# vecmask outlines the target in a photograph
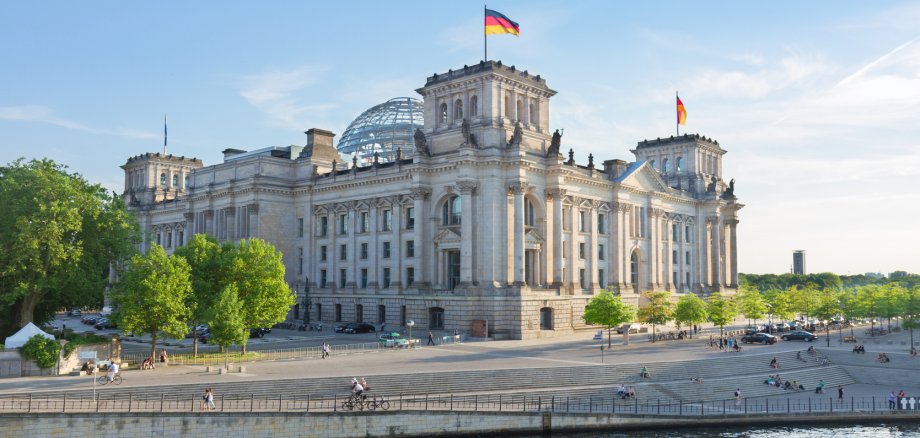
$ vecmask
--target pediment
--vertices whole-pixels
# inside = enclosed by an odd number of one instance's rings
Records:
[[[439,244],[450,243],[455,243],[459,244],[461,239],[460,235],[452,229],[447,228],[440,231],[434,238],[434,242]]]
[[[644,191],[667,192],[668,188],[667,184],[661,177],[659,173],[649,166],[647,162],[644,161],[640,163],[634,163],[635,168],[628,170],[619,182],[624,186],[633,187]]]
[[[538,231],[535,229],[530,229],[525,235],[525,242],[529,243],[540,244],[544,243],[545,241]]]

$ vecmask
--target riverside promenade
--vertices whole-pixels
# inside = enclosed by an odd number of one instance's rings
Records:
[[[270,413],[280,428],[292,421],[302,425],[331,416],[342,419],[340,429],[296,436],[363,436],[378,428],[405,426],[406,416],[440,417],[457,420],[446,424],[461,425],[469,417],[495,418],[500,414],[526,415],[518,423],[504,418],[506,428],[495,430],[483,423],[479,432],[563,430],[661,427],[713,417],[732,418],[733,423],[788,416],[793,423],[828,417],[844,419],[912,415],[907,411],[890,411],[886,398],[888,391],[904,391],[913,398],[920,394],[920,360],[908,356],[904,332],[865,341],[867,355],[851,354],[852,344],[841,344],[835,331],[829,350],[823,338],[813,344],[788,341],[771,346],[747,345],[742,353],[718,352],[707,347],[709,332],[694,340],[642,342],[620,345],[615,334],[613,349],[601,352],[601,342],[590,339],[593,333],[583,333],[560,339],[469,343],[313,359],[248,363],[244,373],[215,374],[205,372],[204,366],[172,366],[151,371],[126,371],[124,385],[99,387],[93,399],[90,377],[21,378],[0,380],[0,426],[4,436],[15,436],[33,417],[59,423],[102,414],[116,423],[131,422],[134,414],[166,427],[168,418],[179,416],[216,427],[227,421],[243,421],[250,415],[261,418]],[[389,412],[342,412],[340,404],[352,377],[367,377],[373,392],[391,401]],[[806,391],[786,391],[761,383],[768,375],[777,374],[805,385]],[[201,412],[199,396],[207,386],[215,389],[218,412]],[[620,383],[634,387],[637,397],[625,401],[614,394]],[[426,434],[463,434],[475,429],[447,429],[435,427]],[[874,361],[877,352],[886,351],[893,361],[884,365]],[[401,435],[425,435],[424,428],[404,427]],[[650,371],[650,379],[638,378],[638,369],[644,366]],[[819,380],[826,384],[825,394],[813,394]],[[567,422],[566,418],[586,415],[596,419]],[[815,357],[804,352],[810,344],[820,349]],[[768,365],[775,356],[781,367],[775,370]],[[837,385],[844,387],[844,399],[837,399]],[[739,387],[743,395],[739,402],[732,395]],[[556,421],[547,426],[546,414]],[[702,377],[702,385],[690,380]]]

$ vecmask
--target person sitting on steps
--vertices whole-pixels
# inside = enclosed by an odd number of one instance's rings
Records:
[[[650,378],[650,376],[646,367],[645,366],[641,367],[641,368],[639,373],[641,378]]]

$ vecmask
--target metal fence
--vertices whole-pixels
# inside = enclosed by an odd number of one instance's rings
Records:
[[[322,353],[322,346],[314,346],[312,347],[305,347],[265,350],[255,351],[251,350],[244,354],[240,351],[228,351],[221,353],[214,351],[199,352],[197,356],[191,353],[176,353],[168,355],[168,363],[174,365],[218,365],[227,362],[238,364],[260,361],[312,358],[320,358]],[[363,353],[390,349],[394,347],[386,347],[380,342],[373,342],[369,343],[353,344],[330,345],[330,352],[334,355]],[[133,352],[121,355],[121,359],[133,365],[142,363],[149,355],[148,353]]]
[[[920,399],[913,398],[899,399],[894,404],[895,408],[883,397],[814,398],[802,399],[757,399],[702,401],[623,400],[619,398],[514,395],[506,394],[466,395],[444,395],[417,394],[376,397],[387,401],[391,411],[506,412],[547,412],[628,415],[697,416],[722,416],[764,414],[821,414],[839,412],[920,412]],[[0,397],[0,413],[97,412],[199,412],[207,410],[201,395],[182,397],[168,395],[132,394],[101,394],[95,398],[87,396],[76,397],[44,396],[37,394],[7,395]],[[331,397],[292,396],[288,395],[268,396],[215,396],[215,410],[230,412],[340,412],[347,414],[360,411],[381,410],[380,405],[369,403],[347,404],[349,395],[344,394]]]

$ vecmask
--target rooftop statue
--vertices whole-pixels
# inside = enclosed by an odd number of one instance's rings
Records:
[[[547,157],[559,155],[560,151],[561,143],[561,139],[562,135],[558,129],[556,129],[552,137],[551,143],[547,151]]]
[[[419,156],[430,156],[427,144],[427,140],[425,135],[420,128],[417,128],[415,132],[414,137],[416,151]]]

